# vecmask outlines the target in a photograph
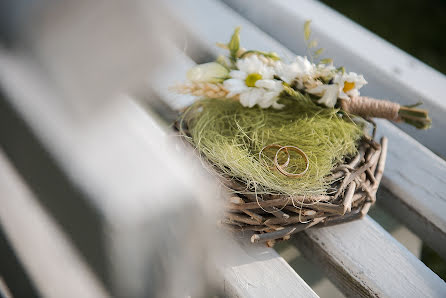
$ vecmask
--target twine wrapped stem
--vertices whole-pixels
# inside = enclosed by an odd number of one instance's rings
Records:
[[[350,98],[350,100],[340,100],[341,108],[346,112],[366,118],[370,118],[374,117],[387,119],[396,122],[404,122],[414,126],[420,129],[428,129],[431,125],[431,121],[426,110],[416,108],[417,105],[411,106],[402,106],[398,104],[387,100],[383,100],[366,97],[359,96]]]
[[[363,117],[371,117],[382,118],[387,119],[393,121],[399,121],[400,119],[398,114],[400,107],[400,105],[396,103],[384,100],[380,100],[368,97],[363,97],[359,96],[357,97],[353,97],[349,100],[341,100],[341,106],[343,110],[349,113]]]

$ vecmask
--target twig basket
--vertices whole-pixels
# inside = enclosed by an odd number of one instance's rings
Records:
[[[274,245],[276,240],[287,240],[293,234],[309,228],[327,226],[346,222],[361,218],[367,214],[371,206],[376,200],[376,193],[382,177],[386,158],[387,139],[383,138],[380,144],[364,138],[359,147],[359,153],[347,163],[340,165],[333,170],[331,177],[326,178],[336,180],[331,186],[336,192],[332,195],[309,197],[286,197],[279,195],[266,195],[261,197],[247,190],[245,186],[240,183],[232,181],[224,181],[225,185],[235,193],[225,205],[225,214],[222,223],[233,230],[242,231],[252,231],[256,233],[251,237],[251,242],[265,242],[270,246]]]
[[[221,182],[228,190],[230,194],[224,205],[224,213],[221,222],[222,226],[234,231],[246,231],[254,233],[251,238],[251,242],[264,242],[269,246],[273,246],[277,241],[290,239],[290,235],[310,228],[328,226],[347,222],[361,218],[367,214],[371,206],[376,200],[376,193],[382,177],[386,159],[387,145],[387,140],[384,136],[379,143],[364,136],[360,142],[357,155],[334,169],[327,180],[334,181],[331,185],[332,194],[319,196],[296,196],[292,197],[278,194],[274,195],[270,194],[264,195],[256,194],[254,189],[249,189],[244,182],[221,178]],[[182,132],[187,134],[187,128],[182,128]]]

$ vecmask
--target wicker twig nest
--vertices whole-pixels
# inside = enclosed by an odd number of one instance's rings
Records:
[[[225,205],[225,213],[222,222],[226,227],[236,231],[254,231],[251,242],[265,242],[270,246],[274,245],[276,240],[287,240],[293,234],[309,228],[327,226],[338,224],[361,218],[367,214],[371,206],[376,200],[376,193],[382,177],[386,158],[387,139],[383,138],[380,144],[374,141],[363,138],[359,147],[359,153],[345,164],[341,164],[333,170],[331,177],[326,178],[336,180],[332,185],[333,195],[310,197],[292,197],[277,195],[258,196],[251,192],[242,184],[238,182],[227,180],[223,182],[234,194]]]
[[[416,107],[420,104],[404,106],[389,101],[360,96],[359,88],[368,83],[364,77],[353,72],[346,72],[344,67],[335,67],[331,59],[323,59],[313,64],[311,32],[310,20],[304,23],[304,36],[311,59],[297,55],[293,60],[281,59],[276,53],[245,49],[240,46],[240,27],[236,28],[228,44],[218,44],[229,52],[227,57],[221,56],[216,61],[197,65],[187,72],[188,81],[173,88],[176,92],[200,97],[200,99],[184,111],[179,129],[181,135],[191,141],[204,160],[228,188],[230,195],[224,205],[224,215],[221,223],[232,230],[254,232],[251,242],[265,242],[271,246],[278,240],[286,240],[294,233],[310,228],[331,225],[353,220],[365,216],[376,199],[376,193],[382,177],[386,156],[386,138],[382,139],[380,144],[374,140],[374,130],[372,138],[366,137],[367,127],[364,121],[374,123],[369,118],[381,118],[409,124],[421,129],[430,128],[431,120],[427,111]],[[267,155],[267,149],[277,149],[273,158]],[[320,49],[313,53],[319,57]],[[346,159],[357,152],[355,157]]]
[[[288,240],[292,234],[311,228],[333,225],[351,221],[365,216],[376,199],[376,193],[381,180],[385,164],[387,148],[387,138],[382,138],[380,143],[363,136],[358,147],[358,154],[343,164],[338,165],[327,179],[334,181],[331,185],[331,194],[319,196],[291,196],[276,194],[261,195],[256,194],[254,189],[249,189],[246,184],[241,181],[232,180],[219,175],[221,182],[229,191],[230,195],[224,205],[224,215],[220,222],[225,227],[235,231],[246,231],[254,233],[251,238],[252,242],[264,242],[269,246],[273,246],[276,241]],[[187,127],[180,130],[187,135]]]

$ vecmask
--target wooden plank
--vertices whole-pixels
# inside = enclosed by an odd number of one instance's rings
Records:
[[[348,296],[365,297],[446,297],[446,283],[425,266],[403,246],[394,239],[368,216],[362,220],[340,225],[317,229],[304,233],[300,233],[291,241],[303,252],[304,256],[321,266],[336,286]]]
[[[34,74],[26,66],[6,55],[0,55],[0,76],[2,84],[7,84],[11,102],[25,121],[33,127],[34,132],[65,173],[71,177],[75,176],[76,186],[82,190],[94,190],[98,216],[110,222],[101,230],[90,236],[101,239],[105,233],[114,235],[108,243],[111,249],[120,250],[119,245],[125,247],[129,243],[135,243],[126,250],[101,252],[115,255],[121,253],[123,258],[113,261],[119,270],[133,277],[123,263],[130,260],[129,251],[134,251],[131,255],[132,262],[144,265],[134,252],[144,248],[134,246],[140,244],[141,235],[137,231],[143,231],[146,236],[153,222],[143,219],[148,205],[145,198],[156,193],[157,188],[148,184],[147,180],[153,172],[154,163],[147,164],[145,156],[150,155],[151,131],[155,130],[164,135],[163,129],[137,104],[121,105],[114,106],[115,110],[108,111],[116,117],[102,123],[102,129],[108,128],[115,133],[113,139],[120,146],[106,145],[111,139],[98,132],[90,131],[90,138],[80,136],[74,125],[71,129],[67,118],[62,117],[64,111],[59,111],[48,102],[48,98],[42,97],[42,91],[37,89]],[[218,270],[223,277],[222,286],[229,294],[252,297],[259,297],[261,293],[268,293],[268,296],[283,296],[289,290],[303,297],[318,297],[311,289],[275,251],[269,248],[252,246],[244,247],[234,241],[228,248],[218,264]],[[167,88],[172,82],[167,83],[167,77],[175,81],[175,75],[182,75],[194,62],[176,52],[175,68],[166,67],[164,72],[157,77],[155,84],[160,96],[167,96]],[[122,156],[131,155],[133,161],[130,168],[121,163],[118,172],[115,167],[117,159],[113,159],[115,150],[120,151]],[[135,238],[127,232],[129,220],[146,222],[147,227],[136,226]],[[171,179],[165,179],[157,184],[160,188],[168,188],[175,192],[186,193],[179,184],[174,188],[165,185]],[[70,193],[56,197],[58,201],[73,208],[74,203],[70,201]],[[190,97],[181,96],[174,102],[169,102],[175,107],[187,104]],[[22,154],[33,155],[34,161],[42,159],[41,153],[32,151],[33,147],[29,147]],[[196,180],[197,176],[188,169],[190,179]],[[28,178],[33,179],[42,174],[38,171]],[[138,172],[131,171],[132,167],[141,167]],[[141,274],[138,279],[146,279],[147,275]],[[196,243],[200,237],[196,235],[192,237]],[[98,143],[107,148],[107,155],[103,149]],[[82,205],[81,198],[75,208]],[[163,178],[157,166],[159,178]],[[90,255],[80,246],[84,254]],[[16,160],[25,156],[17,155]],[[181,172],[177,165],[174,170]],[[58,111],[54,118],[51,114]],[[102,249],[94,245],[95,250]],[[126,233],[119,233],[122,228]],[[31,94],[34,100],[28,99]],[[65,131],[69,136],[61,134]],[[147,272],[145,267],[140,269]]]
[[[66,163],[70,163],[70,159],[65,159],[60,153],[66,151],[70,152],[74,147],[67,146],[71,141],[76,145],[78,136],[75,130],[71,117],[63,117],[65,111],[61,106],[56,96],[52,96],[43,86],[41,73],[31,66],[29,61],[22,57],[15,57],[5,51],[0,51],[0,118],[2,122],[0,129],[0,136],[3,149],[43,205],[70,236],[72,240],[79,249],[88,259],[89,263],[100,276],[104,277],[107,271],[106,256],[100,253],[103,249],[101,217],[95,204],[86,199],[87,195],[61,169],[56,160],[61,160]],[[82,214],[82,222],[77,222],[78,214]],[[55,140],[54,135],[59,136]]]
[[[368,89],[364,88],[364,92],[383,92],[379,96],[386,96],[411,100],[410,94],[423,93],[423,101],[431,103],[430,110],[441,119],[434,119],[436,130],[422,131],[421,134],[430,136],[444,147],[444,127],[437,122],[446,120],[446,104],[439,100],[439,94],[446,93],[446,77],[398,49],[318,2],[305,0],[297,3],[290,1],[265,1],[263,5],[252,7],[248,1],[223,0],[293,51],[303,53],[305,46],[302,39],[289,38],[289,32],[281,28],[300,28],[297,33],[300,34],[303,22],[307,19],[313,19],[312,26],[314,33],[323,45],[327,44],[327,50],[338,60],[354,70],[363,71],[367,78],[371,76]],[[384,135],[389,138],[390,144],[383,184],[393,196],[387,196],[378,201],[408,226],[441,255],[446,258],[446,219],[444,215],[446,211],[446,179],[446,162],[434,154],[412,138],[385,120],[378,120],[378,137]],[[388,69],[390,60],[404,71],[404,75],[397,76]],[[431,78],[436,84],[433,89],[426,90],[424,78]],[[331,34],[335,31],[342,32],[343,39],[338,41],[339,34]],[[345,38],[358,41],[353,44],[345,42]],[[413,60],[411,66],[407,65],[405,58]],[[414,129],[406,127],[405,130],[413,134]],[[264,20],[278,20],[278,22],[269,22]],[[375,51],[364,51],[365,47]],[[429,146],[438,150],[437,146]]]
[[[199,272],[197,264],[204,264],[199,249],[206,249],[206,233],[201,229],[209,219],[205,216],[196,217],[200,222],[190,220],[188,213],[193,214],[199,210],[198,192],[211,190],[211,183],[196,187],[191,187],[193,181],[197,182],[200,177],[198,171],[190,171],[194,168],[185,166],[185,157],[177,154],[168,154],[163,142],[167,139],[164,131],[135,100],[127,98],[116,99],[94,116],[96,121],[74,122],[68,110],[58,109],[58,101],[50,91],[42,75],[34,68],[35,64],[23,57],[0,52],[0,84],[4,93],[0,103],[14,107],[7,111],[16,117],[6,117],[8,128],[19,133],[15,141],[19,144],[25,143],[30,146],[19,147],[4,142],[9,134],[6,130],[1,130],[2,143],[33,185],[33,191],[38,192],[38,197],[57,219],[109,291],[116,296],[149,296],[160,289],[161,283],[148,284],[151,274],[177,285],[169,287],[168,291],[176,291],[185,281],[187,289],[197,286],[205,280],[203,272]],[[189,280],[183,277],[169,275],[174,269],[172,262],[176,263],[191,272]],[[171,237],[162,236],[172,230],[171,224],[181,227],[181,233]],[[151,262],[158,264],[162,261],[167,268],[162,273]],[[181,244],[187,257],[176,250],[175,241]],[[175,212],[175,208],[181,209],[167,224],[165,218]],[[39,149],[36,144],[28,142],[28,138],[34,138],[45,150]],[[65,177],[62,185],[53,183],[61,181],[60,176]],[[0,109],[1,115],[8,116],[5,110]],[[175,198],[175,205],[170,201]],[[190,248],[197,245],[197,250]],[[35,180],[43,183],[35,184]]]
[[[443,99],[446,92],[446,76],[435,70],[343,16],[332,9],[317,1],[307,0],[296,2],[292,0],[277,1],[271,0],[262,1],[262,5],[252,5],[251,0],[222,0],[267,33],[275,38],[290,50],[301,55],[306,55],[303,37],[303,24],[305,20],[312,19],[312,34],[317,38],[321,47],[325,48],[324,57],[334,58],[335,63],[357,73],[363,73],[369,84],[360,90],[365,94],[378,98],[388,98],[404,104],[412,104],[419,101],[424,103],[423,107],[429,109],[434,124],[428,133],[414,129],[404,124],[398,126],[433,151],[446,158],[446,144],[443,140],[446,127],[446,103]]]
[[[55,222],[38,202],[9,162],[3,152],[0,149],[0,223],[21,262],[42,296],[47,297],[108,297],[109,295],[96,278],[66,235],[60,229]],[[63,267],[63,274],[60,273]]]
[[[183,29],[201,44],[207,45],[204,51],[210,50],[216,41],[225,41],[231,33],[233,28],[239,25],[243,26],[242,45],[250,49],[273,50],[280,54],[291,57],[292,53],[264,34],[251,24],[220,3],[213,1],[194,1],[193,3],[179,2],[174,3],[177,21],[181,23]],[[398,275],[398,267],[412,266],[418,271],[426,273],[420,278],[411,277],[417,282],[419,287],[427,290],[432,285],[431,280],[433,280],[436,287],[435,291],[444,291],[444,285],[441,280],[403,247],[396,242],[393,238],[368,217],[365,221],[342,225],[343,233],[350,235],[359,235],[362,247],[373,246],[370,242],[376,239],[382,239],[378,242],[381,250],[388,250],[400,255],[396,260],[395,267],[385,266],[388,271]],[[353,288],[349,289],[345,285],[344,292],[357,294],[368,293],[372,296],[375,288],[379,288],[380,293],[385,296],[389,293],[398,292],[402,294],[407,293],[404,287],[404,283],[397,283],[388,289],[387,277],[381,274],[376,266],[364,271],[369,275],[377,276],[375,280],[367,279]],[[375,250],[355,249],[344,249],[354,245],[346,237],[342,237],[338,234],[336,245],[321,245],[319,252],[329,255],[334,254],[349,254],[358,262],[364,258],[380,259],[381,253]],[[321,235],[319,231],[311,231],[305,232],[306,236],[313,241],[317,239],[322,243],[329,242],[331,228]],[[339,260],[338,267],[351,266],[344,268],[347,272],[355,272],[355,267],[353,262],[346,264]],[[385,135],[392,139],[392,132],[381,129]],[[337,244],[342,244],[343,250],[337,248]],[[367,233],[374,232],[369,240]],[[220,51],[214,51],[215,56]]]
[[[385,171],[382,184],[390,195],[379,196],[378,202],[404,223],[431,247],[437,251],[442,257],[446,259],[446,218],[443,214],[446,214],[446,161],[440,158],[406,134],[385,120],[378,120],[378,136],[385,135],[389,136],[389,147]]]
[[[225,259],[219,268],[224,278],[224,292],[227,297],[233,297],[319,297],[302,279],[290,266],[275,250],[264,245],[254,245],[248,242],[249,237],[244,236],[241,242],[234,240],[230,240],[225,243],[228,250],[232,252],[229,258]]]
[[[256,245],[249,243],[250,235],[245,235],[238,241],[230,238],[224,239],[228,242],[222,244],[227,252],[230,252],[226,259],[220,261],[218,267],[223,279],[223,287],[225,294],[231,297],[286,297],[290,296],[297,297],[318,297],[316,294],[274,249],[266,247],[262,244]],[[191,97],[182,95],[179,96],[171,93],[167,90],[176,82],[181,82],[182,78],[188,69],[190,69],[195,63],[183,53],[173,48],[168,52],[173,62],[165,67],[154,80],[155,92],[173,108],[182,107],[191,103]]]

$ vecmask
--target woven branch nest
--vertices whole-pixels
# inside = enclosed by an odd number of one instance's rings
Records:
[[[246,231],[254,233],[251,238],[251,242],[264,242],[271,247],[278,241],[289,239],[292,234],[311,228],[334,225],[351,221],[364,217],[376,200],[376,194],[383,174],[387,153],[387,140],[384,136],[379,143],[364,136],[359,143],[357,155],[334,169],[328,179],[333,182],[329,188],[333,191],[331,195],[311,196],[296,196],[292,197],[278,194],[256,194],[254,189],[250,189],[242,182],[220,177],[221,182],[229,191],[230,195],[224,205],[224,215],[220,222],[222,226],[234,231]],[[181,130],[187,134],[187,127]]]

